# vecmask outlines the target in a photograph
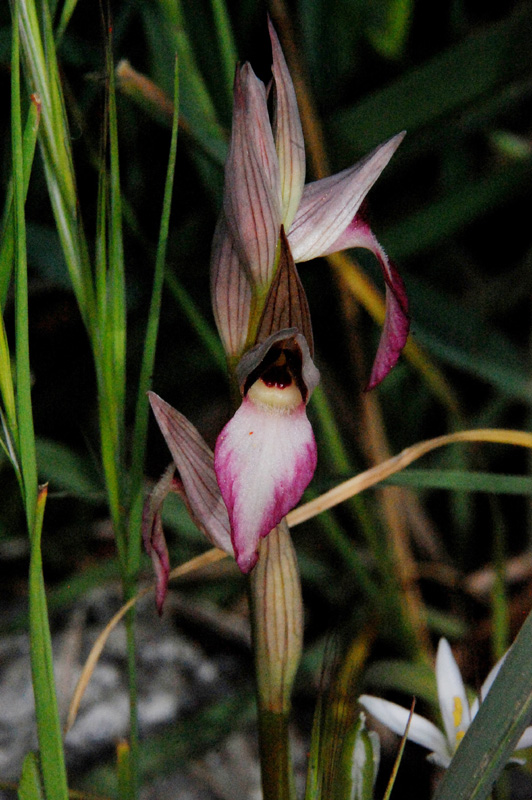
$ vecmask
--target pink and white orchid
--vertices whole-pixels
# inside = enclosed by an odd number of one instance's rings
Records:
[[[216,322],[227,353],[234,358],[239,358],[248,342],[251,296],[261,299],[271,282],[277,265],[280,226],[284,226],[293,258],[298,263],[349,248],[365,248],[373,252],[379,261],[386,284],[386,320],[368,388],[372,388],[381,381],[395,364],[406,341],[409,327],[407,298],[401,278],[371,231],[360,210],[366,195],[388,163],[404,136],[404,132],[397,134],[355,165],[335,175],[305,185],[305,148],[295,92],[276,33],[269,21],[273,61],[272,72],[273,118],[270,123],[267,101],[268,91],[247,63],[237,70],[235,80],[232,137],[227,161],[223,208],[214,242],[211,261],[211,289]]]
[[[243,388],[243,403],[217,438],[214,463],[219,486],[230,517],[232,540],[238,565],[243,572],[248,572],[256,563],[259,540],[268,534],[299,501],[315,471],[317,456],[315,439],[305,411],[306,404],[319,379],[319,374],[311,359],[306,338],[295,328],[280,331],[246,354],[239,371]]]
[[[365,197],[399,145],[404,134],[398,134],[354,166],[328,178],[305,185],[305,155],[303,135],[293,84],[275,31],[269,21],[272,56],[272,80],[268,90],[248,63],[236,69],[232,133],[226,166],[223,206],[214,236],[211,259],[211,294],[215,320],[233,373],[242,394],[242,404],[218,436],[214,455],[186,419],[151,392],[151,405],[172,454],[179,478],[166,474],[147,506],[144,523],[144,536],[162,583],[168,572],[167,556],[162,543],[159,509],[163,494],[173,490],[182,494],[195,521],[215,545],[233,553],[242,572],[249,572],[257,561],[259,543],[299,501],[314,472],[317,460],[315,439],[305,409],[320,376],[313,362],[313,342],[308,304],[295,264],[346,248],[361,247],[371,250],[380,261],[386,284],[386,320],[368,388],[381,381],[396,362],[408,334],[407,301],[402,281],[359,211]]]
[[[503,663],[505,656],[492,668],[481,688],[480,697],[469,704],[461,673],[446,639],[442,638],[439,643],[435,668],[439,705],[444,728],[443,732],[430,721],[415,713],[410,717],[410,710],[390,701],[363,694],[359,699],[359,703],[374,717],[401,737],[409,725],[407,738],[431,751],[427,760],[446,769],[479,709],[479,702],[485,699]],[[519,740],[516,750],[532,747],[532,727],[528,727]]]

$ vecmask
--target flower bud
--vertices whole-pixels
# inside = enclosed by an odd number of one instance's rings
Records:
[[[303,632],[303,613],[300,580],[295,553],[287,524],[284,519],[269,535],[261,541],[259,559],[251,575],[251,593],[257,681],[260,709],[278,714],[286,714],[290,706],[291,690],[301,656]]]

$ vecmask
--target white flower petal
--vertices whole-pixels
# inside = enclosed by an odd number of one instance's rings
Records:
[[[358,702],[379,721],[400,736],[404,735],[410,715],[409,710],[389,701],[369,695],[362,695]],[[448,744],[444,735],[433,723],[421,716],[414,713],[411,720],[407,739],[412,741],[430,750],[442,759],[450,759],[450,754]]]
[[[532,727],[528,727],[524,732],[520,738],[516,746],[516,750],[524,749],[532,746]]]
[[[353,166],[337,174],[309,184],[305,186],[301,202],[288,236],[295,263],[318,257],[330,251],[330,247],[341,235],[353,220],[364,198],[383,170],[404,137],[404,133],[400,133],[378,147],[364,159]]]
[[[445,769],[450,765],[452,759],[450,755],[446,755],[441,753],[434,752],[428,755],[426,760],[435,765]]]
[[[272,409],[251,400],[246,396],[237,412],[218,436],[215,452],[215,468],[219,486],[231,520],[231,535],[238,565],[243,572],[249,572],[256,562],[259,539],[267,535],[299,501],[315,470],[317,457],[315,440],[302,400],[295,409]]]
[[[461,675],[449,644],[443,637],[439,642],[436,661],[436,677],[440,707],[446,734],[453,753],[470,724],[470,712],[465,689]]]

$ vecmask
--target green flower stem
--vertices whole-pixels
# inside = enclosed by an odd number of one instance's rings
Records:
[[[136,609],[134,605],[126,616],[126,629],[128,684],[130,719],[129,742],[129,788],[128,797],[132,800],[138,797],[140,784],[139,763],[139,756],[138,697],[135,624],[136,620]],[[136,594],[136,580],[126,589],[125,596],[126,602]]]
[[[293,800],[295,793],[289,739],[289,718],[292,686],[301,656],[303,632],[303,611],[300,580],[295,553],[287,524],[284,520],[261,543],[259,560],[250,577],[250,600],[257,693],[259,742],[263,795],[264,800]]]
[[[272,712],[259,708],[258,726],[259,730],[259,743],[263,800],[295,800],[295,790],[289,741],[288,720],[288,714]]]

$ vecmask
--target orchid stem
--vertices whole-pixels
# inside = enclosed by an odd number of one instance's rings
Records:
[[[272,712],[259,707],[258,724],[259,730],[259,743],[263,800],[295,800],[295,790],[289,740],[288,719],[288,714]]]
[[[249,589],[257,696],[259,743],[263,796],[263,800],[295,800],[295,789],[289,739],[289,721],[292,687],[301,656],[303,633],[303,612],[300,581],[296,556],[286,521],[284,520],[261,541],[259,560],[250,577]]]

